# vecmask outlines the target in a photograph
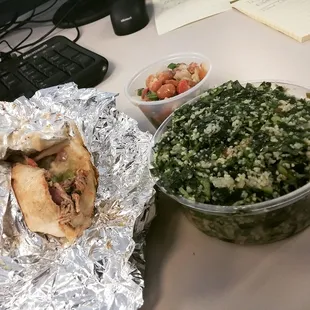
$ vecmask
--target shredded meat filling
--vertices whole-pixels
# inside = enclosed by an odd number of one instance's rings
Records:
[[[52,177],[51,173],[49,171],[45,170],[44,173],[45,178],[47,182],[50,182]]]
[[[65,191],[61,186],[59,183],[54,183],[52,187],[50,187],[50,189],[51,195],[55,203],[59,205],[60,206],[59,213],[59,223],[64,224],[70,222],[73,217],[75,214],[75,208],[74,203],[71,198]]]
[[[59,217],[58,219],[60,224],[65,224],[70,222],[74,216],[75,215],[74,204],[72,201],[73,200],[63,200],[61,203],[59,211]]]
[[[87,172],[81,169],[79,169],[78,171],[77,169],[76,176],[74,181],[74,185],[75,191],[82,193],[84,190],[86,186],[87,176],[88,175]]]
[[[73,184],[74,180],[75,179],[69,179],[65,180],[61,182],[60,183],[61,187],[67,192],[69,192]]]
[[[80,195],[77,193],[73,193],[71,196],[74,202],[75,206],[75,210],[78,214],[80,211]]]
[[[49,183],[49,191],[53,200],[59,207],[59,223],[64,224],[70,222],[74,216],[80,212],[80,196],[83,192],[85,190],[87,178],[87,172],[81,169],[76,172],[76,176],[72,179],[65,180],[60,183],[56,182],[52,182],[52,176],[50,172],[46,170],[45,175],[46,179]],[[70,196],[68,192],[72,194]]]

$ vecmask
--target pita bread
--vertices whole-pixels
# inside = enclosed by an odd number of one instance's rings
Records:
[[[67,160],[63,161],[53,161],[49,170],[53,175],[58,175],[64,173],[69,170],[75,172],[81,169],[87,172],[86,183],[85,189],[80,196],[80,211],[73,216],[69,223],[63,224],[59,223],[60,207],[53,200],[49,190],[49,186],[45,176],[46,171],[40,168],[18,163],[13,166],[12,171],[12,186],[26,223],[29,229],[34,232],[39,232],[52,235],[56,237],[66,237],[71,243],[87,228],[91,225],[97,188],[97,171],[91,162],[90,155],[80,139],[74,138],[63,150],[67,155]]]

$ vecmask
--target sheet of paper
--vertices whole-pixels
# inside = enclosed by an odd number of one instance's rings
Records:
[[[230,0],[153,0],[154,9],[155,13],[155,21],[158,34],[160,35],[178,28],[185,25],[199,20],[231,9]]]
[[[301,42],[310,39],[310,0],[240,0],[233,3],[232,6],[247,15],[267,25],[292,37]]]

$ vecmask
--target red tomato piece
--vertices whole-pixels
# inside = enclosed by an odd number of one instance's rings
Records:
[[[173,84],[176,88],[178,85],[179,81],[172,79],[171,80],[167,80],[163,83],[166,84]]]
[[[172,79],[174,74],[173,73],[172,71],[168,70],[166,71],[164,71],[158,74],[158,78],[157,76],[158,79],[162,84],[165,83],[166,80],[168,80]]]
[[[185,92],[191,88],[188,81],[186,80],[181,80],[178,85],[177,88],[177,92],[180,94]]]
[[[38,167],[37,163],[32,159],[27,157],[26,157],[26,164],[31,166],[34,167]]]
[[[157,92],[160,88],[162,86],[162,82],[159,80],[155,79],[152,83],[150,83],[149,89],[153,92]]]
[[[141,99],[144,100],[145,100],[147,94],[149,90],[149,88],[144,88],[141,95]]]
[[[173,97],[176,93],[176,89],[174,85],[172,84],[164,84],[158,89],[157,94],[157,95],[159,99],[163,99]]]

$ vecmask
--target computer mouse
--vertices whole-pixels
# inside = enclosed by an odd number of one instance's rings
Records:
[[[142,29],[147,25],[149,21],[149,17],[147,12],[145,0],[115,0],[111,7],[110,14],[112,24],[115,34],[120,36],[125,35],[131,34],[138,31]]]

